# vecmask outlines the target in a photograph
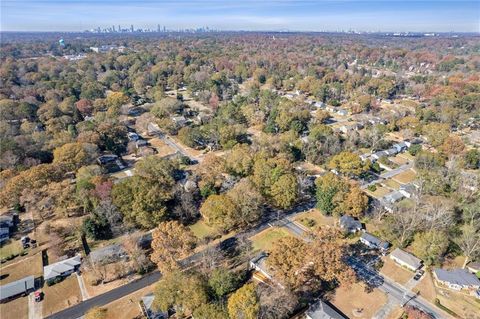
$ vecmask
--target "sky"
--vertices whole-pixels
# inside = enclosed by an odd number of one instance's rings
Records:
[[[5,31],[83,31],[98,27],[102,28],[121,25],[124,29],[133,24],[135,28],[156,28],[158,24],[169,29],[207,27],[223,30],[280,31],[373,31],[464,32],[480,32],[480,0],[471,1],[453,0],[420,1],[414,0],[375,0],[371,1],[355,0],[223,0],[89,0],[0,0],[1,6],[0,30]]]

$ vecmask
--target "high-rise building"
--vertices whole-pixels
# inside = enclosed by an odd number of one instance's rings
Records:
[[[130,28],[130,30],[133,34],[134,31],[134,28],[133,23]]]

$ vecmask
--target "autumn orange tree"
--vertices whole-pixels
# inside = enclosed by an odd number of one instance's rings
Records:
[[[342,240],[342,236],[339,230],[335,228],[320,227],[315,231],[310,242],[306,242],[294,237],[283,238],[274,244],[267,261],[267,265],[271,268],[276,278],[277,278],[290,289],[296,290],[307,285],[317,287],[325,282],[347,282],[352,281],[355,277],[353,271],[344,263],[343,259],[346,254],[346,245]]]
[[[190,229],[175,221],[161,222],[158,227],[152,233],[153,240],[151,245],[153,250],[151,257],[152,262],[156,263],[159,269],[164,273],[169,272],[179,267],[179,261],[183,258],[187,257],[192,252],[196,242],[196,238],[193,234]]]
[[[245,285],[239,289],[229,297],[227,306],[228,312],[230,319],[257,319],[260,308],[259,299],[257,294],[253,282]]]

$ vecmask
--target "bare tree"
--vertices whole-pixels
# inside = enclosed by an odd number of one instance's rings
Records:
[[[261,306],[260,308],[259,319],[276,319],[289,318],[298,303],[298,299],[292,292],[287,289],[280,289],[277,287],[268,286],[264,285],[260,285],[257,289],[259,296]]]
[[[474,258],[480,254],[480,223],[477,219],[473,224],[467,224],[463,225],[461,229],[462,233],[456,240],[456,242],[466,256],[463,266],[464,269],[468,262],[468,261]]]

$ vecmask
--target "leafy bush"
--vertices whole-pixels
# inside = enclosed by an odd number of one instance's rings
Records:
[[[370,191],[373,192],[375,192],[377,190],[377,186],[374,184],[370,185],[366,188]]]

